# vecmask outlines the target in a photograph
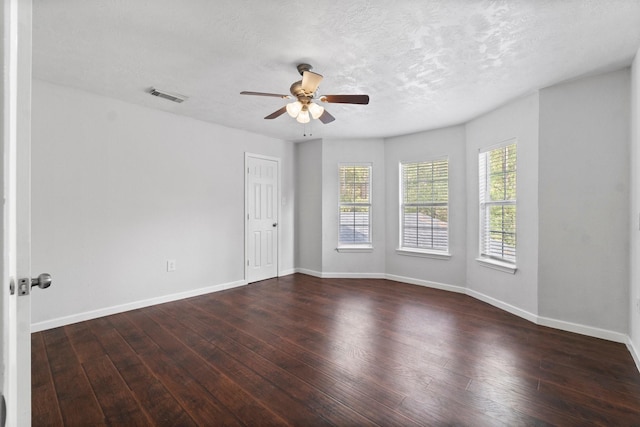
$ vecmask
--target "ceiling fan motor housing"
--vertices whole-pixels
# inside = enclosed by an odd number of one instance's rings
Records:
[[[313,93],[306,93],[302,87],[302,81],[298,81],[291,84],[290,91],[292,95],[298,98],[298,100],[304,104],[310,102],[313,96]]]

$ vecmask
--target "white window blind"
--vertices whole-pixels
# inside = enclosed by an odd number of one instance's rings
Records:
[[[401,210],[400,215],[401,219],[400,242],[401,249],[411,249],[448,252],[448,159],[439,159],[441,160],[401,164]]]
[[[360,245],[371,245],[371,165],[339,165],[339,246]]]
[[[480,211],[480,256],[510,263],[515,265],[516,259],[516,174],[517,160],[516,143],[512,143],[479,153],[479,189]]]

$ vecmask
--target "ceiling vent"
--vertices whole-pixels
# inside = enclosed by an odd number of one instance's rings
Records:
[[[149,93],[155,96],[169,100],[177,103],[181,103],[188,99],[188,97],[183,95],[177,94],[161,91],[152,87]]]

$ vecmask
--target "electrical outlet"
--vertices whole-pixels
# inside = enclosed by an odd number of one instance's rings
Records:
[[[167,272],[174,272],[176,269],[176,260],[167,260]]]

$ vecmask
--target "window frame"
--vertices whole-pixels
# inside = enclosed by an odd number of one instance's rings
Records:
[[[398,221],[399,225],[398,246],[396,249],[396,253],[403,255],[433,258],[438,259],[451,259],[451,253],[449,252],[450,246],[450,209],[449,172],[450,164],[448,155],[443,156],[439,156],[420,161],[403,161],[399,162],[398,172],[399,180],[399,216]],[[434,163],[446,161],[447,175],[446,183],[447,187],[447,198],[446,202],[440,202],[414,203],[409,205],[417,207],[433,208],[446,207],[447,213],[446,248],[442,249],[422,247],[405,246],[404,235],[405,237],[405,217],[404,213],[406,205],[405,200],[406,189],[404,175],[405,168],[411,165],[417,165],[424,164],[433,166]],[[433,240],[434,236],[432,228],[431,235]],[[430,180],[431,184],[436,180]]]
[[[478,232],[479,240],[477,261],[482,265],[491,268],[513,274],[517,271],[517,262],[518,258],[517,247],[517,214],[518,184],[517,186],[518,174],[518,142],[515,137],[497,144],[479,149],[478,154],[478,190],[479,208],[478,212],[479,216],[478,220],[479,228]],[[514,253],[513,259],[499,256],[485,250],[486,231],[492,232],[486,224],[489,219],[489,208],[497,206],[513,206],[515,210],[514,215],[514,229],[513,233],[515,242],[513,247]],[[494,200],[490,199],[490,186],[489,159],[492,152],[499,150],[503,150],[511,145],[515,146],[516,159],[515,168],[512,172],[515,174],[515,197],[511,199],[502,199]],[[504,226],[501,231],[504,232]],[[484,162],[484,166],[480,165]]]
[[[338,209],[337,246],[336,250],[339,252],[369,252],[373,250],[373,229],[372,225],[373,219],[372,208],[373,204],[372,185],[373,164],[369,162],[346,162],[338,164]],[[341,216],[343,207],[368,207],[368,242],[357,243],[341,241]],[[368,203],[356,202],[342,202],[342,168],[368,168]]]

